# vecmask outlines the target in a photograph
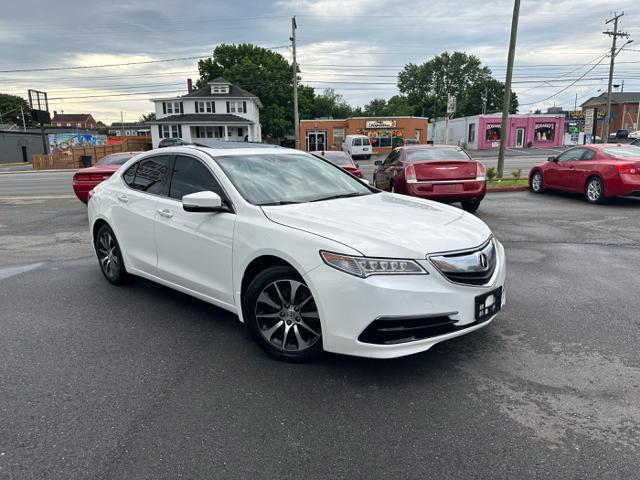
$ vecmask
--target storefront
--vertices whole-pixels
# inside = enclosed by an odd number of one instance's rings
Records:
[[[309,151],[328,149],[333,150],[342,150],[342,143],[347,135],[359,134],[366,135],[370,138],[374,153],[383,153],[388,152],[394,147],[402,143],[405,138],[414,139],[421,143],[426,143],[427,119],[420,117],[353,117],[348,119],[336,120],[301,120],[300,127],[301,149]]]

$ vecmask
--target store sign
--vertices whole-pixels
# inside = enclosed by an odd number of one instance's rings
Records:
[[[536,123],[536,128],[543,128],[554,129],[555,127],[555,123]]]
[[[501,128],[501,123],[487,123],[486,125],[486,129],[489,130],[496,128],[499,129]]]
[[[592,135],[594,130],[594,115],[595,109],[587,109],[585,113],[584,131],[586,135]]]
[[[391,128],[395,128],[396,126],[396,121],[394,120],[371,120],[365,122],[365,128],[370,129]]]

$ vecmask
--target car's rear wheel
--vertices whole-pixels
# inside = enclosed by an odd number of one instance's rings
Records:
[[[461,205],[464,210],[468,212],[473,213],[477,211],[480,205],[480,200],[476,199],[475,199],[470,200],[461,202]]]
[[[100,226],[95,239],[95,248],[101,270],[106,279],[112,284],[117,285],[123,285],[129,278],[124,263],[119,245],[115,236],[111,228],[107,224]]]
[[[539,171],[535,171],[531,177],[530,184],[530,191],[534,192],[535,193],[543,193],[543,182],[542,175]]]
[[[251,282],[244,296],[243,309],[244,319],[251,336],[265,352],[279,359],[291,361],[309,361],[318,357],[323,351],[321,325],[318,310],[312,294],[302,278],[293,268],[285,266],[269,267],[257,275]]]
[[[600,178],[595,176],[590,178],[587,182],[585,189],[585,195],[588,202],[593,203],[602,203],[604,200],[604,186]]]

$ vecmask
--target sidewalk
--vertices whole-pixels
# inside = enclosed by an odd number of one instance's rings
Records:
[[[17,172],[32,171],[32,163],[8,163],[6,164],[0,163],[0,173],[11,172]]]

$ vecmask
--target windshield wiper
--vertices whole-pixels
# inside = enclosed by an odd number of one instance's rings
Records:
[[[316,199],[310,201],[313,202],[342,198],[356,197],[357,196],[369,195],[371,193],[350,192],[351,193],[346,193],[333,195],[331,196],[323,197]]]
[[[304,203],[306,202],[294,201],[275,201],[273,202],[261,203],[257,205],[260,206],[269,206],[280,205],[284,205],[297,204]]]

